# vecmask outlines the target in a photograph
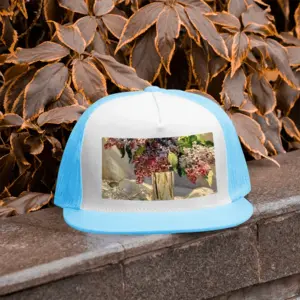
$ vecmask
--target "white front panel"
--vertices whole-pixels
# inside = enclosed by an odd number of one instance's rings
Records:
[[[82,163],[83,199],[81,208],[87,210],[131,212],[144,211],[167,211],[190,210],[227,204],[231,201],[228,194],[228,180],[226,164],[226,148],[222,129],[216,117],[203,107],[189,100],[157,92],[147,92],[134,96],[122,97],[117,100],[113,100],[102,105],[91,115],[86,125],[81,157]],[[198,198],[171,201],[167,200],[154,201],[118,200],[102,199],[102,137],[121,138],[158,138],[184,136],[212,132],[214,139],[217,182],[217,193]]]

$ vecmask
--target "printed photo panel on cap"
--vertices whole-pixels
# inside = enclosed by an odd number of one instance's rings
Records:
[[[217,206],[231,202],[228,193],[228,180],[225,143],[223,131],[216,117],[204,107],[196,103],[175,95],[169,95],[158,91],[133,94],[116,99],[99,106],[90,116],[85,125],[81,156],[83,198],[81,204],[81,208],[87,210],[125,212],[146,211],[150,212],[191,210]]]

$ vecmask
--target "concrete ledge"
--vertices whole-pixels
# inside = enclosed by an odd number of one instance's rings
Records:
[[[248,222],[234,229],[206,233],[171,235],[133,236],[110,236],[86,234],[71,229],[64,222],[59,208],[46,209],[27,215],[9,218],[0,222],[1,255],[0,264],[0,294],[5,299],[121,299],[174,300],[178,299],[191,300],[206,299],[223,295],[227,293],[267,282],[271,284],[274,280],[300,273],[300,183],[300,150],[276,157],[282,168],[279,168],[266,159],[249,163],[253,191],[247,197],[255,206],[255,214]],[[287,298],[273,298],[277,300]]]

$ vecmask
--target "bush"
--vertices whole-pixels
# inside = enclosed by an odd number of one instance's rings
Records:
[[[300,147],[300,134],[294,122],[289,115],[300,93],[300,4],[296,1],[270,1],[271,5],[260,0],[170,0],[163,1],[125,0],[2,0],[0,6],[0,78],[1,82],[0,97],[0,204],[0,216],[18,214],[38,209],[49,202],[52,196],[61,155],[74,123],[89,105],[105,95],[125,90],[140,90],[151,84],[166,88],[183,89],[206,96],[220,104],[233,120],[248,159],[260,159]]]

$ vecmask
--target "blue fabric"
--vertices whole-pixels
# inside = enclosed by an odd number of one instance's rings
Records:
[[[133,234],[186,232],[199,231],[205,231],[226,228],[238,225],[250,218],[253,212],[253,206],[243,197],[249,193],[251,188],[248,170],[243,152],[239,140],[232,122],[228,116],[220,106],[212,101],[199,95],[176,90],[166,90],[155,87],[147,87],[144,92],[133,92],[119,93],[108,96],[98,101],[89,107],[81,117],[74,128],[70,136],[64,152],[59,171],[54,201],[55,204],[64,208],[64,216],[67,223],[71,226],[83,231],[102,233],[133,233]],[[227,163],[228,173],[228,189],[230,197],[233,202],[227,205],[214,208],[195,211],[184,212],[152,213],[111,213],[84,211],[80,209],[82,198],[81,154],[84,132],[87,121],[92,113],[101,105],[113,100],[130,95],[135,95],[147,92],[154,92],[159,91],[167,94],[181,97],[199,104],[207,109],[216,116],[223,130],[226,146]]]
[[[64,218],[68,225],[78,230],[91,233],[110,234],[132,234],[136,235],[141,234],[153,234],[176,233],[210,231],[228,228],[236,226],[248,220],[251,216],[253,212],[253,207],[245,198],[240,199],[227,205],[199,210],[179,212],[135,213],[123,213],[101,212],[81,210],[65,208],[63,212]]]

